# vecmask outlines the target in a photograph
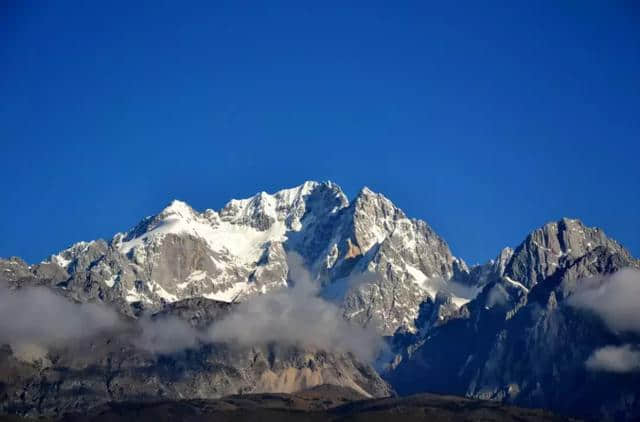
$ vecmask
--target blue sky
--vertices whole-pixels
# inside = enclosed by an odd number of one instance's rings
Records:
[[[438,2],[364,2],[347,7],[341,2],[312,6],[296,2],[65,2],[2,6],[0,43],[0,187],[3,197],[0,213],[0,256],[18,255],[33,263],[77,241],[105,237],[133,226],[143,216],[156,213],[173,198],[183,199],[198,209],[222,207],[230,198],[297,185],[308,179],[336,181],[351,198],[364,184],[387,195],[410,216],[427,220],[449,243],[455,254],[474,264],[494,257],[503,246],[515,246],[534,228],[563,216],[579,217],[589,225],[599,226],[640,256],[640,10],[630,2]]]

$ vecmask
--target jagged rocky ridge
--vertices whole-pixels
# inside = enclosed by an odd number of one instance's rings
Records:
[[[199,213],[182,201],[174,201],[157,215],[146,218],[128,232],[116,234],[111,241],[80,242],[25,271],[43,283],[62,289],[69,296],[79,301],[96,300],[117,304],[125,313],[134,313],[141,309],[160,310],[164,304],[192,297],[201,297],[228,302],[237,301],[287,286],[287,253],[298,253],[322,290],[323,296],[341,305],[346,319],[365,326],[374,326],[383,334],[391,335],[400,327],[412,329],[421,301],[447,290],[447,282],[459,274],[468,273],[463,261],[453,256],[447,244],[423,221],[409,218],[388,199],[364,187],[351,204],[340,188],[333,183],[307,182],[301,186],[280,191],[272,195],[262,192],[248,199],[231,201],[219,211],[209,210]],[[455,298],[457,305],[465,303],[469,296]]]
[[[337,184],[308,182],[298,187],[231,202],[218,211],[197,212],[183,202],[175,201],[159,214],[145,219],[132,230],[115,235],[111,241],[81,242],[41,263],[29,266],[18,259],[0,261],[0,276],[11,286],[39,284],[47,286],[75,300],[107,302],[131,317],[147,313],[170,312],[194,323],[212,317],[200,305],[208,299],[231,303],[286,287],[290,269],[286,258],[289,253],[299,254],[325,298],[340,304],[344,318],[356,324],[375,328],[381,335],[390,336],[393,354],[382,373],[399,393],[429,391],[500,400],[521,405],[548,408],[575,415],[615,419],[631,419],[640,415],[638,373],[615,374],[589,371],[584,364],[594,350],[610,344],[639,343],[637,336],[612,332],[600,319],[566,304],[584,278],[607,274],[629,267],[640,268],[638,261],[600,229],[585,227],[579,220],[563,219],[535,230],[516,249],[504,248],[492,262],[470,268],[460,259],[453,256],[446,243],[423,221],[410,219],[386,198],[365,188],[350,203]],[[382,385],[367,370],[348,370],[352,380],[365,373],[363,385]],[[375,394],[384,394],[389,389],[375,387]],[[233,361],[232,368],[247,365]]]

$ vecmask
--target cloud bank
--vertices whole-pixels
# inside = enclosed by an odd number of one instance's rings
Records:
[[[171,353],[196,346],[201,335],[186,322],[174,317],[168,317],[155,319],[147,318],[126,322],[122,316],[108,306],[92,303],[75,303],[49,289],[42,287],[27,287],[16,290],[0,289],[0,344],[10,344],[15,352],[21,355],[39,357],[45,355],[48,348],[61,346],[88,339],[99,334],[125,336],[135,347],[155,353]]]
[[[181,351],[185,349],[194,348],[198,346],[200,341],[206,341],[206,337],[204,333],[196,329],[185,321],[176,317],[163,317],[155,319],[145,317],[138,320],[137,324],[140,329],[139,334],[133,341],[134,345],[139,348],[153,353],[164,354],[169,354]]]
[[[261,296],[256,296],[241,304],[228,316],[210,328],[210,340],[235,343],[246,346],[273,343],[341,352],[350,352],[362,360],[372,361],[381,349],[382,341],[374,331],[355,326],[345,321],[338,306],[318,296],[319,290],[302,264],[301,258],[294,254],[289,254],[288,259],[290,283],[292,287]]]
[[[587,360],[585,364],[588,369],[596,371],[601,371],[621,373],[640,371],[640,350],[628,344],[623,346],[607,346],[596,350]]]
[[[45,348],[54,345],[89,337],[99,332],[114,329],[121,326],[121,321],[117,313],[105,306],[89,303],[76,304],[61,296],[45,288],[23,288],[13,291],[6,289],[0,289],[0,343],[16,345],[34,344]]]
[[[491,308],[497,305],[502,306],[508,302],[509,298],[509,294],[502,285],[497,284],[492,287],[487,296],[487,299],[485,305],[486,307]]]
[[[609,276],[595,278],[583,280],[578,291],[568,299],[568,303],[572,306],[594,312],[601,317],[610,329],[616,332],[627,332],[640,333],[640,271],[633,269],[623,269]]]
[[[254,297],[239,305],[223,319],[204,330],[192,327],[188,322],[173,316],[146,317],[128,321],[113,309],[103,305],[88,303],[75,303],[49,289],[41,287],[12,290],[0,290],[0,344],[11,344],[14,350],[20,350],[25,354],[43,355],[43,351],[53,346],[70,344],[102,333],[106,335],[123,336],[137,348],[159,354],[170,354],[212,342],[231,343],[248,347],[273,343],[283,345],[338,352],[350,352],[363,361],[373,361],[383,346],[382,339],[371,329],[364,329],[346,322],[337,304],[319,297],[318,285],[312,281],[300,257],[292,254],[288,256],[290,288]]]
[[[579,309],[585,309],[595,313],[602,319],[610,330],[617,333],[631,333],[640,334],[640,271],[631,268],[627,268],[610,275],[582,280],[578,285],[578,290],[568,298],[568,304]],[[629,344],[619,346],[610,345],[595,350],[585,362],[586,367],[590,370],[618,373],[624,373],[640,371],[640,346]]]

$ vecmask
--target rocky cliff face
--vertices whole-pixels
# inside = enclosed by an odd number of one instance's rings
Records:
[[[559,221],[547,224],[531,233],[523,243],[515,250],[504,271],[504,275],[518,281],[529,288],[553,274],[559,269],[566,266],[569,261],[583,256],[598,247],[603,247],[616,253],[629,257],[629,253],[614,240],[607,237],[601,229],[585,227],[579,220],[565,218]]]
[[[429,297],[435,298],[438,291],[444,290],[454,274],[454,266],[458,265],[466,270],[465,263],[454,257],[446,243],[423,221],[410,219],[386,198],[365,188],[359,194],[353,203],[342,212],[328,244],[324,268],[320,269],[320,263],[313,264],[325,286],[324,295],[341,303],[345,318],[364,326],[372,325],[383,334],[391,334],[401,327],[413,329],[420,303]]]

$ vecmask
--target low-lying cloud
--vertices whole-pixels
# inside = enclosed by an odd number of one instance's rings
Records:
[[[46,347],[92,336],[101,331],[114,329],[120,326],[121,322],[117,313],[105,306],[91,303],[76,304],[46,288],[33,288],[29,287],[16,290],[0,289],[0,343],[6,344],[23,345],[31,344]]]
[[[491,308],[497,305],[499,306],[503,306],[508,302],[509,298],[509,294],[502,285],[496,283],[491,289],[488,294],[487,299],[485,305],[486,307]]]
[[[145,317],[138,320],[136,324],[140,327],[139,334],[133,341],[137,348],[160,354],[171,354],[186,349],[198,347],[200,341],[206,341],[206,336],[202,331],[198,330],[185,321],[177,317],[169,316],[153,319]]]
[[[41,287],[27,287],[15,290],[0,289],[0,344],[10,344],[15,353],[24,356],[41,356],[46,354],[46,350],[52,347],[63,346],[88,339],[99,334],[127,337],[132,344],[141,349],[156,353],[171,353],[191,347],[195,347],[202,336],[186,322],[175,317],[169,317],[153,319],[145,317],[135,321],[126,321],[117,311],[104,305],[93,303],[75,303],[47,288]]]
[[[591,311],[598,315],[613,332],[620,333],[631,333],[640,334],[640,271],[633,269],[627,268],[610,275],[582,280],[578,285],[578,289],[568,299],[568,304],[574,307]],[[623,373],[640,371],[640,346],[629,344],[619,346],[610,345],[595,350],[585,363],[586,367],[591,370],[618,373]]]
[[[127,342],[140,349],[159,354],[169,354],[213,342],[232,343],[248,347],[275,343],[285,346],[293,346],[338,352],[351,352],[361,360],[373,361],[383,346],[381,338],[371,329],[364,329],[346,321],[337,305],[320,297],[318,287],[311,279],[299,256],[291,254],[288,258],[290,287],[263,295],[256,296],[236,306],[230,314],[207,329],[196,329],[187,322],[175,316],[142,317],[137,320],[128,320],[113,309],[103,305],[91,303],[75,303],[47,288],[41,287],[30,287],[14,290],[0,289],[0,344],[10,344],[14,350],[26,355],[43,355],[51,346],[62,346],[88,339],[100,333],[112,336],[123,336]]]
[[[628,344],[621,346],[607,346],[596,350],[587,360],[585,364],[588,369],[596,371],[601,371],[621,373],[640,371],[640,350]]]
[[[345,321],[338,306],[318,296],[319,290],[303,266],[301,258],[291,253],[288,257],[289,277],[292,287],[261,296],[256,296],[241,304],[226,318],[212,326],[210,330],[210,338],[215,341],[236,343],[247,346],[262,344],[274,343],[341,352],[350,352],[362,360],[373,361],[382,346],[382,341],[373,330],[364,329]]]
[[[601,317],[610,329],[616,332],[629,332],[640,333],[640,271],[633,269],[623,269],[611,275],[603,277],[596,277],[581,281],[579,289],[567,300],[570,305],[578,308],[591,310]]]

